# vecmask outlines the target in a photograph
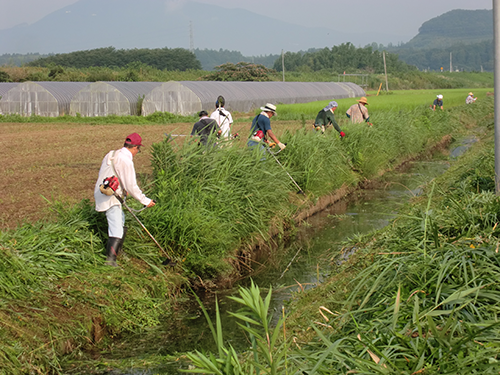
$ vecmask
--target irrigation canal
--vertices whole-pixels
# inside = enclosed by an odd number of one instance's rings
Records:
[[[271,285],[273,289],[272,307],[277,317],[293,294],[305,289],[312,288],[329,276],[333,265],[349,256],[356,248],[343,249],[343,242],[348,239],[386,226],[395,215],[400,207],[412,197],[420,194],[423,185],[444,172],[449,166],[449,159],[445,156],[440,155],[432,160],[410,162],[405,169],[385,174],[373,188],[357,191],[347,200],[340,201],[308,219],[299,230],[292,243],[276,250],[275,255],[263,265],[259,266],[252,275],[252,279],[265,293]],[[128,359],[140,366],[142,358],[148,358],[195,350],[216,351],[212,336],[202,312],[197,303],[193,302],[188,312],[183,311],[149,333],[128,337],[114,346],[112,352],[103,354],[106,359]],[[242,331],[228,315],[227,311],[237,311],[239,307],[226,297],[238,292],[238,286],[217,295],[225,337],[238,350],[245,350],[249,345]],[[133,375],[178,374],[181,367],[185,369],[186,363],[165,363],[161,368],[147,369],[131,369],[127,371],[111,371],[111,375]],[[454,158],[465,152],[475,140],[469,139],[452,146],[449,157]],[[215,316],[213,295],[206,295],[203,303],[211,315]],[[243,286],[249,283],[249,279],[239,282]]]

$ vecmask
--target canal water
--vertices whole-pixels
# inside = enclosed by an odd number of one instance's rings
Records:
[[[333,204],[323,211],[307,219],[300,227],[293,241],[273,251],[273,254],[264,254],[261,260],[257,259],[251,278],[265,293],[272,287],[272,308],[276,319],[294,293],[314,287],[327,278],[338,263],[344,261],[356,248],[348,247],[346,241],[386,226],[395,216],[400,208],[412,198],[420,194],[424,185],[447,170],[449,166],[448,156],[441,155],[431,161],[412,161],[403,168],[386,174],[370,188],[357,191],[346,199]],[[195,350],[216,352],[216,347],[202,311],[195,301],[189,308],[172,317],[161,326],[148,333],[130,337],[115,344],[111,352],[105,354],[105,358],[130,358],[139,366],[142,358],[162,357]],[[218,300],[226,342],[231,343],[238,351],[247,349],[249,344],[245,336],[234,320],[229,316],[228,311],[237,311],[239,306],[226,297],[237,294],[238,286],[231,290],[201,297],[210,315],[215,318],[214,299]],[[133,369],[126,371],[111,371],[111,375],[133,375],[178,374],[180,368],[186,369],[186,364],[181,361],[170,363],[164,363],[161,367],[147,370]],[[474,142],[468,139],[453,148],[449,155],[452,159],[463,152]],[[250,279],[244,279],[238,285],[245,286],[250,283]]]

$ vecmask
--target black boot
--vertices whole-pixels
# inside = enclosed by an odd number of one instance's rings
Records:
[[[117,252],[119,245],[122,239],[121,238],[113,237],[109,237],[107,243],[106,250],[106,254],[107,256],[105,264],[110,266],[117,267],[118,267],[117,262],[116,264]]]
[[[123,229],[123,235],[117,248],[117,250],[116,252],[118,256],[122,254],[122,252],[124,241],[128,228],[124,226]]]

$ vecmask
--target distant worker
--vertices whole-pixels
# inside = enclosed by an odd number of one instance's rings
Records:
[[[133,133],[126,138],[123,148],[109,152],[102,161],[94,191],[94,196],[96,205],[95,208],[97,212],[105,212],[108,224],[108,238],[106,248],[106,264],[117,268],[116,258],[122,248],[126,232],[125,221],[125,216],[122,209],[122,204],[115,194],[123,198],[128,194],[145,206],[149,208],[155,205],[154,201],[144,195],[137,184],[133,158],[139,153],[142,146],[142,139],[139,134]]]
[[[254,117],[251,127],[251,135],[247,143],[247,146],[251,147],[259,145],[264,146],[263,143],[269,144],[268,136],[282,151],[286,146],[284,143],[280,142],[272,130],[271,125],[270,118],[277,114],[275,105],[268,103],[264,107],[260,107],[261,113]]]
[[[471,104],[475,102],[477,98],[475,98],[472,92],[470,92],[467,97],[466,100],[466,104]]]
[[[199,121],[194,124],[191,132],[191,136],[199,136],[199,144],[202,145],[207,146],[210,138],[212,137],[212,141],[210,145],[215,147],[217,145],[215,137],[219,138],[221,131],[217,123],[214,119],[208,117],[208,113],[203,110],[199,112]]]
[[[315,130],[320,130],[324,134],[325,130],[328,125],[332,125],[339,133],[342,138],[346,135],[340,128],[335,119],[334,115],[334,111],[337,109],[338,105],[336,101],[331,101],[327,106],[320,110],[315,120],[314,126]]]
[[[352,123],[361,123],[365,120],[370,126],[373,125],[369,122],[369,118],[368,109],[365,107],[368,105],[366,97],[362,97],[358,100],[358,104],[354,104],[347,110],[346,115],[349,119],[350,118]]]
[[[221,136],[225,139],[229,139],[231,135],[231,129],[233,122],[232,118],[231,113],[224,108],[225,100],[223,96],[219,96],[216,101],[215,106],[215,110],[210,116],[210,118],[214,119],[217,123],[221,131]]]
[[[443,109],[443,95],[437,95],[437,97],[434,101],[433,103],[432,110],[435,111],[436,107],[440,107],[442,111]]]

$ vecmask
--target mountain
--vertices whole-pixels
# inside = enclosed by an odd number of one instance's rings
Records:
[[[417,35],[408,42],[396,47],[388,48],[389,51],[398,54],[400,60],[413,65],[422,70],[431,70],[440,71],[442,66],[445,70],[486,71],[494,71],[493,20],[493,10],[462,10],[458,9],[450,11],[423,23]]]
[[[408,42],[403,44],[400,48],[419,48],[424,49],[445,48],[459,44],[468,44],[477,43],[493,39],[493,10],[464,10],[458,9],[450,11],[423,23],[419,29],[419,33]]]
[[[342,43],[350,42],[356,45],[374,42],[387,42],[393,39],[393,35],[371,33],[370,35],[344,32],[318,27],[304,27],[267,17],[243,9],[230,9],[189,1],[180,1],[166,2],[162,0],[81,0],[73,4],[48,15],[37,22],[30,25],[23,24],[12,28],[0,30],[0,54],[53,53],[62,53],[108,47],[112,46],[118,49],[149,48],[193,48],[218,50],[222,49],[239,51],[245,56],[255,56],[271,54],[280,54],[282,49],[286,51],[295,51],[328,47]]]

